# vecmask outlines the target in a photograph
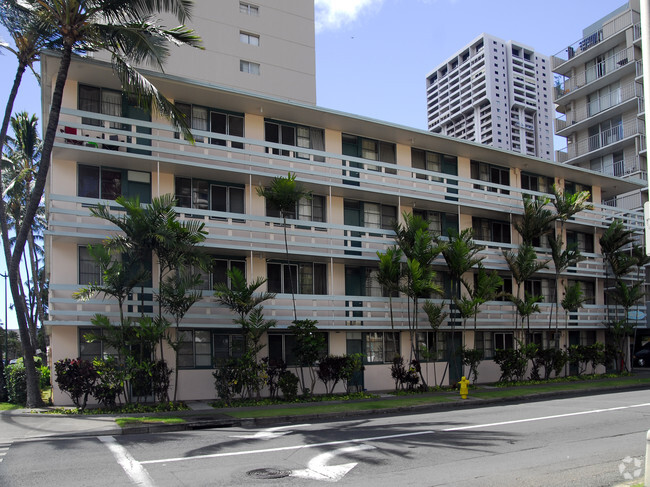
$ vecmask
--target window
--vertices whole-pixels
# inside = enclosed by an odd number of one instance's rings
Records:
[[[399,355],[400,346],[399,345],[399,332],[368,332],[363,334],[365,358],[365,363],[392,363],[394,357]]]
[[[592,188],[591,186],[573,182],[571,181],[565,181],[565,189],[564,189],[567,194],[576,194],[580,192],[585,191],[589,192],[589,196],[588,201],[591,202],[592,200]]]
[[[237,185],[231,185],[227,183],[219,183],[198,179],[179,177],[175,177],[175,197],[179,207],[244,214],[245,213],[244,200],[244,187]]]
[[[83,285],[98,284],[102,284],[102,275],[100,267],[96,260],[91,255],[87,246],[78,246],[78,284]]]
[[[455,214],[439,212],[428,210],[413,209],[413,214],[421,216],[424,219],[429,222],[429,229],[433,234],[438,235],[447,236],[450,229],[458,231],[459,227],[458,222],[458,216]]]
[[[524,291],[532,296],[541,296],[544,298],[544,302],[553,302],[554,298],[555,288],[555,279],[530,279],[524,282]]]
[[[192,271],[195,274],[199,274],[203,277],[203,282],[198,288],[202,290],[213,290],[216,285],[224,283],[228,285],[228,288],[231,288],[231,282],[228,276],[228,272],[234,269],[238,269],[245,278],[246,274],[246,264],[245,260],[213,258],[211,262],[210,270],[208,271],[198,268],[193,268]]]
[[[579,282],[580,288],[585,299],[584,303],[587,304],[592,305],[596,304],[595,297],[595,283],[590,281],[568,280],[568,286],[572,286]]]
[[[257,75],[261,74],[260,73],[260,65],[259,63],[249,62],[251,61],[240,60],[240,71],[242,72]]]
[[[392,143],[346,134],[342,134],[343,152],[344,155],[392,164],[396,164],[396,145]],[[381,172],[382,168],[376,165],[370,164],[362,164],[366,170]],[[396,170],[391,168],[386,168],[385,172],[389,174],[396,174]],[[349,162],[351,167],[363,167],[360,163]]]
[[[79,353],[79,358],[90,361],[96,358],[106,358],[117,355],[117,351],[104,342],[102,339],[97,339],[90,341],[85,338],[91,336],[100,337],[103,335],[103,330],[99,328],[88,328],[79,328],[78,331]]]
[[[506,186],[510,186],[510,173],[508,168],[493,165],[477,161],[471,160],[471,178],[496,184]],[[498,192],[504,194],[509,194],[509,191],[505,189],[496,188],[479,185],[474,185],[475,190],[476,189],[486,190],[492,192]]]
[[[521,175],[521,185],[522,189],[544,193],[552,193],[553,178],[548,177],[530,173],[522,172]]]
[[[251,45],[255,46],[259,46],[260,39],[259,35],[242,32],[240,32],[240,40],[242,43]]]
[[[575,244],[578,250],[582,253],[594,253],[594,235],[586,233],[574,231],[567,231],[566,234],[567,240],[567,244],[570,245]]]
[[[493,335],[493,342],[495,350],[508,350],[514,348],[514,340],[513,333],[509,332],[495,332]]]
[[[326,213],[325,196],[319,195],[312,195],[311,198],[301,198],[292,212],[285,213],[285,217],[289,219],[296,219],[305,221],[324,222],[326,221]],[[266,203],[266,215],[272,217],[281,218],[282,216],[280,211],[268,201]]]
[[[243,335],[239,334],[232,334],[217,332],[213,332],[212,337],[212,355],[215,365],[230,358],[234,358],[241,357],[245,350],[245,343]]]
[[[259,14],[259,7],[257,6],[242,2],[240,2],[240,13],[241,13],[254,16],[258,16]]]
[[[180,344],[178,351],[178,368],[208,368],[212,367],[211,332],[208,330],[184,330],[179,332]]]
[[[327,268],[326,264],[318,263],[300,263],[296,264],[268,263],[267,268],[268,290],[273,293],[291,293],[291,285],[293,285],[295,293],[302,294],[314,294],[323,295],[327,294]]]
[[[324,130],[319,128],[310,127],[283,122],[265,121],[265,141],[273,143],[320,151],[325,151],[324,134]],[[294,157],[304,159],[312,159],[317,162],[325,162],[325,158],[321,156],[311,155],[307,153],[275,148],[267,148],[267,153],[271,153],[288,157]]]
[[[269,365],[274,366],[278,366],[283,362],[287,365],[292,366],[299,365],[296,357],[295,350],[296,343],[295,336],[291,334],[283,334],[269,333],[268,338],[268,347]],[[328,354],[329,344],[329,336],[327,332],[316,332],[323,337],[324,346],[319,357],[324,357]]]
[[[245,347],[244,339],[243,335],[226,331],[212,330],[179,330],[180,345],[178,351],[178,358],[179,368],[183,369],[194,368],[211,368],[223,361],[232,358],[239,357],[243,354]]]
[[[78,90],[78,109],[82,111],[87,111],[117,117],[121,117],[123,113],[122,94],[118,91],[102,88],[89,86],[80,84]],[[81,123],[91,125],[100,126],[104,125],[102,119],[89,118],[83,117]],[[122,125],[116,122],[111,122],[110,128],[122,128]]]
[[[411,164],[414,169],[419,169],[434,172],[457,175],[457,157],[418,149],[411,148]],[[443,181],[443,179],[419,173],[414,176],[420,179],[427,179],[437,181]]]
[[[474,348],[483,351],[483,359],[485,360],[492,359],[494,351],[492,339],[492,332],[484,331],[475,331]]]
[[[200,106],[177,102],[176,107],[183,113],[191,128],[196,130],[239,137],[244,137],[244,115],[237,113],[233,113]],[[228,141],[219,138],[211,137],[208,142],[214,145],[229,146],[236,149],[244,149],[244,144],[240,142]],[[201,143],[205,141],[204,136],[194,134],[195,140]]]
[[[114,200],[119,196],[130,198],[138,197],[141,203],[151,203],[151,173],[145,172],[121,169],[115,169],[98,166],[90,166],[78,164],[77,168],[77,193],[78,197],[95,198],[109,200]]]
[[[511,243],[510,232],[510,227],[509,222],[473,217],[472,222],[475,238],[478,240],[503,243]]]

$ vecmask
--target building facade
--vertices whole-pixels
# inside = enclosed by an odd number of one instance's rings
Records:
[[[164,67],[165,73],[184,79],[189,77],[195,80],[299,102],[316,105],[314,1],[289,2],[274,0],[238,1],[194,1],[191,18],[186,23],[202,38],[204,50],[183,46],[172,49]],[[109,61],[110,57],[103,53],[92,53],[96,59]],[[167,26],[175,26],[176,19],[162,17],[169,22]]]
[[[89,208],[100,202],[112,202],[118,195],[139,196],[142,203],[171,192],[177,199],[179,218],[203,221],[209,234],[203,247],[219,265],[208,275],[201,301],[193,306],[180,325],[186,342],[178,386],[179,400],[215,398],[212,373],[215,360],[228,355],[240,332],[229,310],[217,304],[210,286],[223,281],[223,269],[240,268],[248,278],[268,278],[266,289],[277,295],[265,304],[264,313],[278,323],[263,339],[263,355],[291,362],[292,337],[287,329],[293,319],[287,271],[297,276],[296,295],[298,318],[317,320],[319,330],[325,334],[329,354],[363,353],[365,365],[361,386],[369,390],[391,390],[390,362],[396,352],[409,355],[408,309],[405,297],[393,297],[395,332],[391,326],[389,303],[377,281],[378,253],[394,243],[393,223],[412,211],[427,217],[435,234],[443,234],[449,229],[474,228],[476,239],[485,245],[483,265],[500,273],[506,291],[514,286],[501,251],[516,248],[520,240],[512,225],[522,213],[522,195],[541,196],[548,192],[552,182],[572,192],[578,186],[590,189],[595,209],[582,212],[566,223],[566,236],[582,243],[587,259],[560,276],[563,284],[580,281],[589,300],[580,313],[563,316],[559,333],[549,329],[550,303],[541,303],[542,312],[531,318],[531,331],[542,345],[605,341],[604,266],[597,240],[609,223],[618,218],[635,231],[643,232],[642,214],[601,204],[619,194],[637,190],[640,184],[578,167],[550,162],[420,130],[410,129],[299,103],[160,73],[146,73],[161,91],[191,117],[219,122],[193,130],[197,143],[188,143],[165,119],[151,118],[124,103],[112,111],[110,100],[119,100],[119,83],[108,64],[95,59],[76,59],[71,63],[47,187],[46,271],[50,281],[48,330],[51,340],[51,361],[107,353],[100,341],[89,345],[84,338],[96,312],[117,320],[117,304],[98,296],[80,303],[72,295],[98,274],[86,246],[99,243],[117,229],[91,215]],[[514,344],[515,308],[507,301],[487,302],[478,318],[477,328],[463,331],[462,344],[483,349],[486,359],[481,366],[481,380],[495,381],[500,373],[491,358],[494,350]],[[314,196],[300,204],[286,227],[256,190],[291,172]],[[417,348],[435,346],[433,358],[423,365],[428,378],[443,376],[457,323],[446,322],[434,333],[421,312]],[[48,107],[58,59],[50,54],[42,58],[43,106]],[[149,307],[158,284],[154,278],[151,287],[128,298],[135,319],[142,298]],[[552,265],[535,276],[536,286],[547,294],[554,271]],[[443,287],[447,270],[441,256],[434,263]],[[287,230],[292,262],[286,262],[283,232]],[[63,405],[70,400],[55,387],[54,402]],[[539,247],[539,258],[549,258],[550,249]],[[164,357],[173,363],[174,351],[167,349]],[[458,380],[448,373],[444,382]],[[153,277],[159,263],[152,261]]]
[[[553,128],[552,77],[549,58],[520,43],[503,40],[487,34],[482,34],[428,74],[426,78],[428,129],[432,132],[477,142],[495,147],[553,161]]]
[[[643,83],[639,4],[638,0],[632,0],[583,30],[581,39],[552,57],[552,68],[555,75],[554,98],[559,115],[555,121],[556,134],[566,138],[568,146],[556,152],[556,161],[620,177],[647,180],[647,156],[643,99]],[[624,208],[639,209],[647,199],[647,190],[622,195],[608,200],[607,204]]]

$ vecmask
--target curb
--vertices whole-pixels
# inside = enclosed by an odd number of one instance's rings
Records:
[[[241,426],[249,427],[291,423],[298,421],[328,421],[345,418],[354,418],[403,414],[419,414],[425,412],[445,411],[462,408],[472,409],[491,406],[542,401],[560,398],[594,396],[607,393],[649,389],[647,384],[593,388],[545,392],[528,395],[499,398],[480,399],[469,396],[466,401],[456,397],[453,401],[389,408],[310,414],[301,414],[252,418],[240,418],[228,417],[223,409],[199,414],[186,414],[182,411],[167,414],[187,417],[185,423],[166,424],[162,423],[140,424],[115,428],[64,433],[44,436],[39,438],[106,436],[139,435]],[[35,412],[15,412],[11,415],[26,416],[33,416]],[[136,416],[139,414],[132,414],[128,416]],[[142,413],[148,415],[153,413]],[[164,413],[159,416],[164,417]]]

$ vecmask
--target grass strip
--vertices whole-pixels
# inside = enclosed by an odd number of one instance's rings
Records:
[[[18,409],[22,407],[23,406],[15,404],[4,402],[0,402],[0,411],[4,411]]]
[[[337,413],[352,411],[368,411],[411,406],[425,404],[430,404],[453,401],[454,399],[448,396],[417,396],[397,399],[383,399],[339,404],[297,405],[292,407],[280,408],[274,408],[243,411],[233,410],[225,412],[230,416],[237,418],[252,418],[286,416],[296,416],[312,414]]]
[[[557,383],[545,385],[524,386],[501,389],[480,389],[470,391],[470,395],[479,398],[507,398],[519,396],[525,396],[557,391],[566,391],[591,389],[596,390],[601,388],[618,387],[633,385],[650,384],[650,378],[640,378],[630,377],[628,378],[621,378],[598,381],[577,381]]]
[[[156,423],[173,424],[179,424],[187,422],[184,419],[176,417],[125,417],[121,418],[116,418],[115,421],[122,428],[135,425],[150,424]]]

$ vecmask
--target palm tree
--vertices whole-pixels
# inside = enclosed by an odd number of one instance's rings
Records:
[[[123,233],[112,236],[107,242],[108,250],[117,255],[127,255],[132,265],[137,265],[143,272],[149,269],[145,262],[150,262],[153,253],[158,263],[159,304],[157,321],[162,327],[164,323],[163,314],[162,286],[168,274],[176,274],[204,262],[205,255],[199,246],[206,238],[207,233],[204,229],[204,223],[196,221],[178,221],[178,215],[174,208],[175,201],[173,195],[167,194],[153,199],[149,205],[141,206],[138,199],[128,199],[120,196],[115,201],[125,209],[123,214],[113,214],[108,205],[100,204],[90,210],[92,215],[103,219],[115,225]],[[161,360],[163,358],[162,341],[160,345]],[[144,292],[141,291],[141,299],[144,301]],[[140,309],[144,313],[144,302]],[[144,288],[144,280],[139,287]]]
[[[28,8],[24,11],[28,19],[21,28],[23,34],[28,26],[35,25],[47,33],[47,39],[55,46],[60,46],[61,59],[53,88],[48,122],[45,132],[42,155],[45,164],[41,164],[37,173],[33,190],[24,214],[24,222],[30,222],[35,218],[44,190],[58,125],[64,89],[73,53],[103,50],[110,54],[116,72],[123,86],[132,95],[139,107],[149,110],[155,107],[162,115],[170,117],[192,141],[187,125],[176,107],[157,91],[151,83],[132,67],[131,63],[147,63],[161,66],[168,52],[168,41],[198,46],[200,39],[184,26],[168,29],[159,28],[152,16],[161,12],[171,13],[181,22],[188,18],[191,10],[191,0],[24,0]],[[19,278],[20,264],[31,224],[24,224],[17,233],[12,254],[7,243],[9,238],[4,205],[0,201],[0,220],[10,285],[15,304],[19,330],[24,347],[24,358],[27,380],[27,406],[36,406],[41,402],[37,376],[33,359],[33,347],[28,342],[29,336],[23,304],[20,300]],[[18,0],[7,0],[12,7],[19,5]]]
[[[448,316],[448,313],[444,312],[445,303],[436,304],[429,300],[426,300],[422,307],[427,317],[429,324],[433,331],[434,368],[434,382],[437,386],[437,370],[435,363],[438,359],[437,334],[440,327]]]
[[[455,303],[454,298],[458,298],[461,293],[461,283],[466,289],[470,289],[469,285],[463,280],[463,275],[476,266],[485,258],[476,256],[485,247],[474,242],[473,238],[473,231],[470,227],[459,232],[454,229],[448,229],[448,241],[442,241],[439,236],[437,240],[441,248],[441,252],[446,262],[451,279],[451,298],[450,311],[452,331],[452,348],[449,352],[448,362],[456,357],[455,340],[455,313],[453,307]],[[454,359],[454,367],[457,363]]]
[[[609,289],[609,285],[610,269],[615,279],[618,279],[629,272],[635,261],[633,257],[622,250],[634,242],[633,231],[625,228],[623,222],[619,220],[614,220],[605,231],[599,240],[601,251],[604,257],[606,266],[605,285],[606,291]],[[609,306],[607,306],[607,321],[610,322],[610,313]],[[616,321],[618,318],[618,311],[616,310]],[[610,296],[607,291],[604,297]]]
[[[21,112],[10,118],[14,137],[8,139],[3,164],[4,203],[9,219],[8,226],[16,232],[23,224],[23,212],[28,203],[35,175],[39,165],[42,145],[37,128],[38,120],[36,116]],[[36,348],[38,323],[44,323],[44,308],[42,300],[42,292],[45,282],[45,274],[39,271],[43,256],[43,248],[36,242],[42,239],[42,232],[45,227],[45,211],[42,203],[29,231],[27,240],[28,250],[23,256],[26,281],[31,284],[23,295],[32,345]],[[22,281],[19,289],[24,289]]]
[[[550,198],[532,198],[527,195],[523,195],[523,202],[524,212],[520,221],[513,224],[514,228],[521,236],[523,243],[533,245],[534,240],[549,232],[551,225],[556,218],[550,209],[545,206],[550,202]]]
[[[576,265],[580,262],[586,259],[579,251],[576,242],[564,248],[562,236],[557,236],[553,235],[549,237],[549,244],[551,248],[551,255],[555,271],[555,275],[554,298],[551,303],[551,312],[549,316],[549,331],[551,328],[551,322],[553,314],[553,303],[556,307],[555,314],[556,333],[558,332],[559,326],[559,295],[557,291],[558,282],[562,273],[567,269]],[[556,347],[560,346],[558,341]]]
[[[377,252],[379,259],[379,267],[377,277],[378,282],[389,296],[389,308],[392,334],[391,335],[394,341],[393,349],[396,350],[396,340],[394,330],[393,295],[399,291],[402,274],[401,260],[403,253],[397,246],[392,246],[387,249],[385,253]]]
[[[258,195],[266,199],[268,205],[273,208],[279,211],[283,220],[283,226],[286,257],[290,282],[293,307],[294,322],[298,320],[297,316],[295,296],[295,289],[293,281],[293,274],[291,270],[287,234],[287,226],[286,221],[287,215],[295,215],[296,208],[301,199],[307,199],[311,198],[311,193],[305,190],[302,185],[296,179],[296,174],[288,173],[287,177],[275,177],[268,188],[258,187],[257,190]]]
[[[523,284],[528,280],[537,272],[547,267],[548,260],[540,261],[537,260],[537,255],[532,245],[522,243],[519,247],[517,252],[506,250],[502,252],[507,265],[511,272],[517,286],[517,294],[508,299],[519,308],[518,304],[527,302],[521,298],[521,289]],[[516,322],[514,327],[517,328]],[[522,322],[522,330],[523,328],[523,320]]]

